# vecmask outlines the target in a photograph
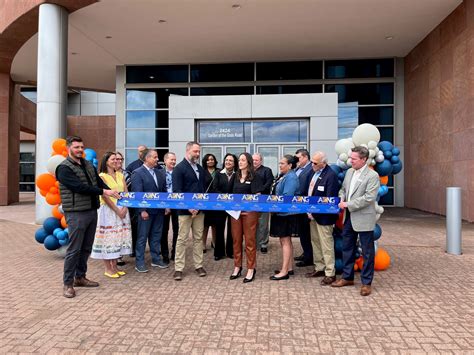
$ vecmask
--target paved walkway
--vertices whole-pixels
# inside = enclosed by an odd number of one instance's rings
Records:
[[[172,269],[151,271],[147,274],[135,273],[131,262],[126,264],[127,275],[118,280],[104,279],[101,262],[91,260],[89,277],[102,283],[98,289],[77,289],[77,298],[71,299],[62,298],[62,260],[56,252],[49,252],[34,241],[33,208],[31,201],[18,206],[0,207],[0,320],[0,353],[13,352],[64,353],[90,352],[125,353],[339,353],[474,353],[474,224],[463,225],[463,256],[452,256],[444,253],[444,218],[412,210],[387,208],[381,222],[383,233],[380,243],[392,255],[392,267],[386,271],[376,273],[373,295],[364,298],[359,295],[359,286],[340,289],[319,286],[318,280],[303,278],[304,270],[296,270],[296,275],[287,281],[273,282],[267,279],[279,265],[280,251],[276,240],[271,241],[269,255],[257,255],[257,281],[244,285],[241,280],[231,281],[227,278],[232,270],[232,261],[228,259],[215,262],[210,252],[206,254],[207,278],[198,278],[188,263],[184,280],[178,283],[172,279]],[[299,243],[295,242],[296,252],[300,252]]]

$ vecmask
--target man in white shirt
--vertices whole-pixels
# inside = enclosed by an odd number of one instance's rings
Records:
[[[343,184],[339,192],[339,196],[341,200],[339,207],[345,210],[345,221],[342,235],[343,241],[343,277],[330,285],[336,287],[340,287],[349,286],[354,284],[354,269],[355,255],[357,248],[357,236],[359,238],[362,249],[362,255],[364,259],[364,263],[361,275],[361,279],[362,285],[360,293],[363,296],[368,296],[371,292],[371,286],[374,274],[374,260],[375,256],[374,237],[374,231],[376,220],[376,215],[375,204],[380,183],[378,174],[367,166],[369,152],[367,148],[359,146],[352,149],[351,157],[352,167],[346,174]]]

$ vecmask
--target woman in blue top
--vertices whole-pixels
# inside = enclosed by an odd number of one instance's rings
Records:
[[[275,275],[271,276],[270,279],[275,281],[289,279],[289,274],[293,274],[292,261],[293,263],[293,247],[291,237],[297,235],[298,226],[297,223],[297,215],[288,213],[273,213],[271,217],[270,234],[273,237],[279,237],[282,250],[282,266],[279,271],[275,271]],[[285,155],[279,162],[280,175],[276,183],[274,193],[277,195],[290,196],[294,196],[299,189],[299,180],[296,174],[293,170],[296,166],[296,158],[290,155]]]

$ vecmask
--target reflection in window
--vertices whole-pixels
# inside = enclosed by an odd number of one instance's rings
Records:
[[[168,99],[170,95],[188,96],[188,88],[164,88],[162,89],[149,89],[131,90],[127,90],[126,98],[127,104],[127,109],[145,109],[168,108]]]
[[[394,100],[394,87],[393,83],[370,83],[366,84],[327,84],[325,87],[325,92],[338,92],[338,102],[341,103],[357,101],[362,105],[371,104],[393,104]]]
[[[257,86],[257,94],[289,94],[310,93],[322,93],[322,85],[280,85],[278,86]]]
[[[191,82],[212,82],[235,81],[254,81],[254,63],[237,63],[235,64],[207,64],[191,65]]]
[[[195,88],[191,88],[191,96],[215,95],[253,95],[254,91],[253,86],[249,87],[240,87],[236,86],[234,87],[211,87]]]
[[[161,65],[159,66],[127,66],[126,71],[126,79],[127,83],[167,83],[188,82],[188,65]]]
[[[387,194],[381,197],[378,203],[380,205],[393,205],[394,203],[394,190],[393,188],[389,188]]]
[[[351,102],[349,103],[343,103],[338,105],[338,139],[347,138],[352,137],[352,133],[354,129],[358,126],[359,119],[358,118],[358,102]]]
[[[394,131],[393,127],[378,127],[378,129],[380,133],[381,136],[380,141],[388,141],[393,143],[394,141]]]
[[[307,121],[264,121],[262,122],[253,122],[253,134],[254,142],[307,142]]]
[[[250,142],[251,137],[250,134],[250,122],[227,122],[218,121],[214,122],[199,122],[199,139],[200,143],[233,143]]]
[[[387,106],[383,107],[359,107],[359,124],[366,123],[370,123],[374,125],[393,125],[394,119],[393,117],[394,113],[394,108],[391,106]]]
[[[168,128],[169,124],[168,111],[126,111],[126,128]]]
[[[279,62],[257,63],[257,80],[290,80],[313,79],[322,79],[322,61],[303,61],[299,62]]]
[[[168,130],[126,130],[126,147],[137,147],[140,145],[145,145],[148,147],[167,147],[169,143]]]
[[[354,60],[335,60],[325,61],[325,78],[330,79],[353,78],[385,77],[394,77],[394,61],[392,57],[388,59],[376,59]]]

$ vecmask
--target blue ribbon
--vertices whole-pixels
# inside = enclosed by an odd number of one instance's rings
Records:
[[[147,209],[154,208],[163,209],[167,208],[172,209],[222,210],[251,211],[267,212],[290,213],[302,213],[337,214],[340,212],[338,205],[340,199],[336,197],[296,196],[263,195],[245,194],[194,193],[172,193],[162,192],[158,193],[142,192],[129,192],[125,193],[121,193],[122,199],[118,200],[118,206]]]

